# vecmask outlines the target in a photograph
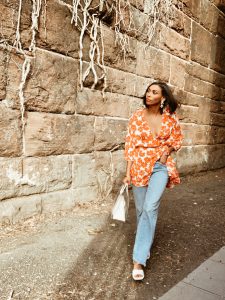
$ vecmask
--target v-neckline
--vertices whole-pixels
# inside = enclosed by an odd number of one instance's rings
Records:
[[[142,116],[144,121],[147,125],[153,137],[155,138],[159,137],[162,130],[164,121],[164,117],[165,113],[163,111],[162,115],[161,124],[158,134],[154,134],[145,116],[145,107],[142,112]]]

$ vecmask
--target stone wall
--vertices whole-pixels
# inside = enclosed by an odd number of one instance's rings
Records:
[[[82,92],[79,87],[79,33],[71,22],[71,12],[65,4],[73,1],[47,0],[47,7],[42,8],[39,20],[39,31],[36,37],[36,52],[31,58],[31,69],[23,88],[24,104],[19,96],[21,85],[21,73],[24,57],[6,46],[14,44],[18,14],[18,0],[0,0],[0,28],[2,40],[0,46],[0,159],[1,164],[0,179],[0,220],[14,222],[40,213],[73,208],[76,203],[100,201],[107,201],[120,184],[125,172],[126,162],[123,157],[124,141],[127,128],[127,121],[132,112],[142,105],[142,97],[148,85],[154,80],[162,80],[168,82],[182,105],[179,112],[185,139],[183,147],[177,154],[177,163],[181,174],[185,174],[225,167],[225,27],[224,0],[184,0],[182,10],[178,9],[174,0],[175,17],[167,27],[164,16],[158,23],[151,45],[145,52],[146,40],[140,35],[130,33],[130,49],[126,62],[118,58],[118,49],[114,42],[114,32],[106,23],[103,29],[105,38],[105,60],[108,85],[104,99],[99,85],[95,91],[90,89],[93,79],[89,77]],[[23,49],[28,49],[31,41],[31,17],[32,1],[24,0],[21,13],[20,32]],[[131,0],[135,24],[138,28],[145,19],[149,0]],[[86,50],[90,42],[86,37],[85,42]],[[84,54],[84,60],[88,61],[87,50]]]

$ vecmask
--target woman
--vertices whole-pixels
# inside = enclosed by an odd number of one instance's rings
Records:
[[[146,262],[150,255],[150,250],[153,242],[159,206],[161,197],[166,187],[171,187],[181,182],[174,161],[170,155],[173,151],[177,151],[181,147],[181,143],[183,138],[179,122],[175,112],[178,106],[178,104],[169,88],[167,84],[162,82],[154,82],[149,86],[143,99],[145,107],[140,109],[133,113],[129,120],[128,131],[125,141],[125,157],[127,164],[126,176],[123,180],[124,183],[131,184],[134,197],[137,217],[137,228],[135,242],[133,252],[133,260],[134,266],[132,274],[134,280],[142,280],[144,276],[143,266],[146,266]]]

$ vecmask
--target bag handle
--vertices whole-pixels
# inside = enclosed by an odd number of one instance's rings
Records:
[[[123,184],[120,190],[120,194],[121,196],[126,188],[126,192],[128,196],[128,184],[126,183],[124,184]]]

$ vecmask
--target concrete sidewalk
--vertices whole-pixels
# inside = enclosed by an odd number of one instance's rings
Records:
[[[221,249],[208,259],[181,281],[160,298],[158,299],[160,300],[220,300],[225,299],[225,247],[222,247]]]

